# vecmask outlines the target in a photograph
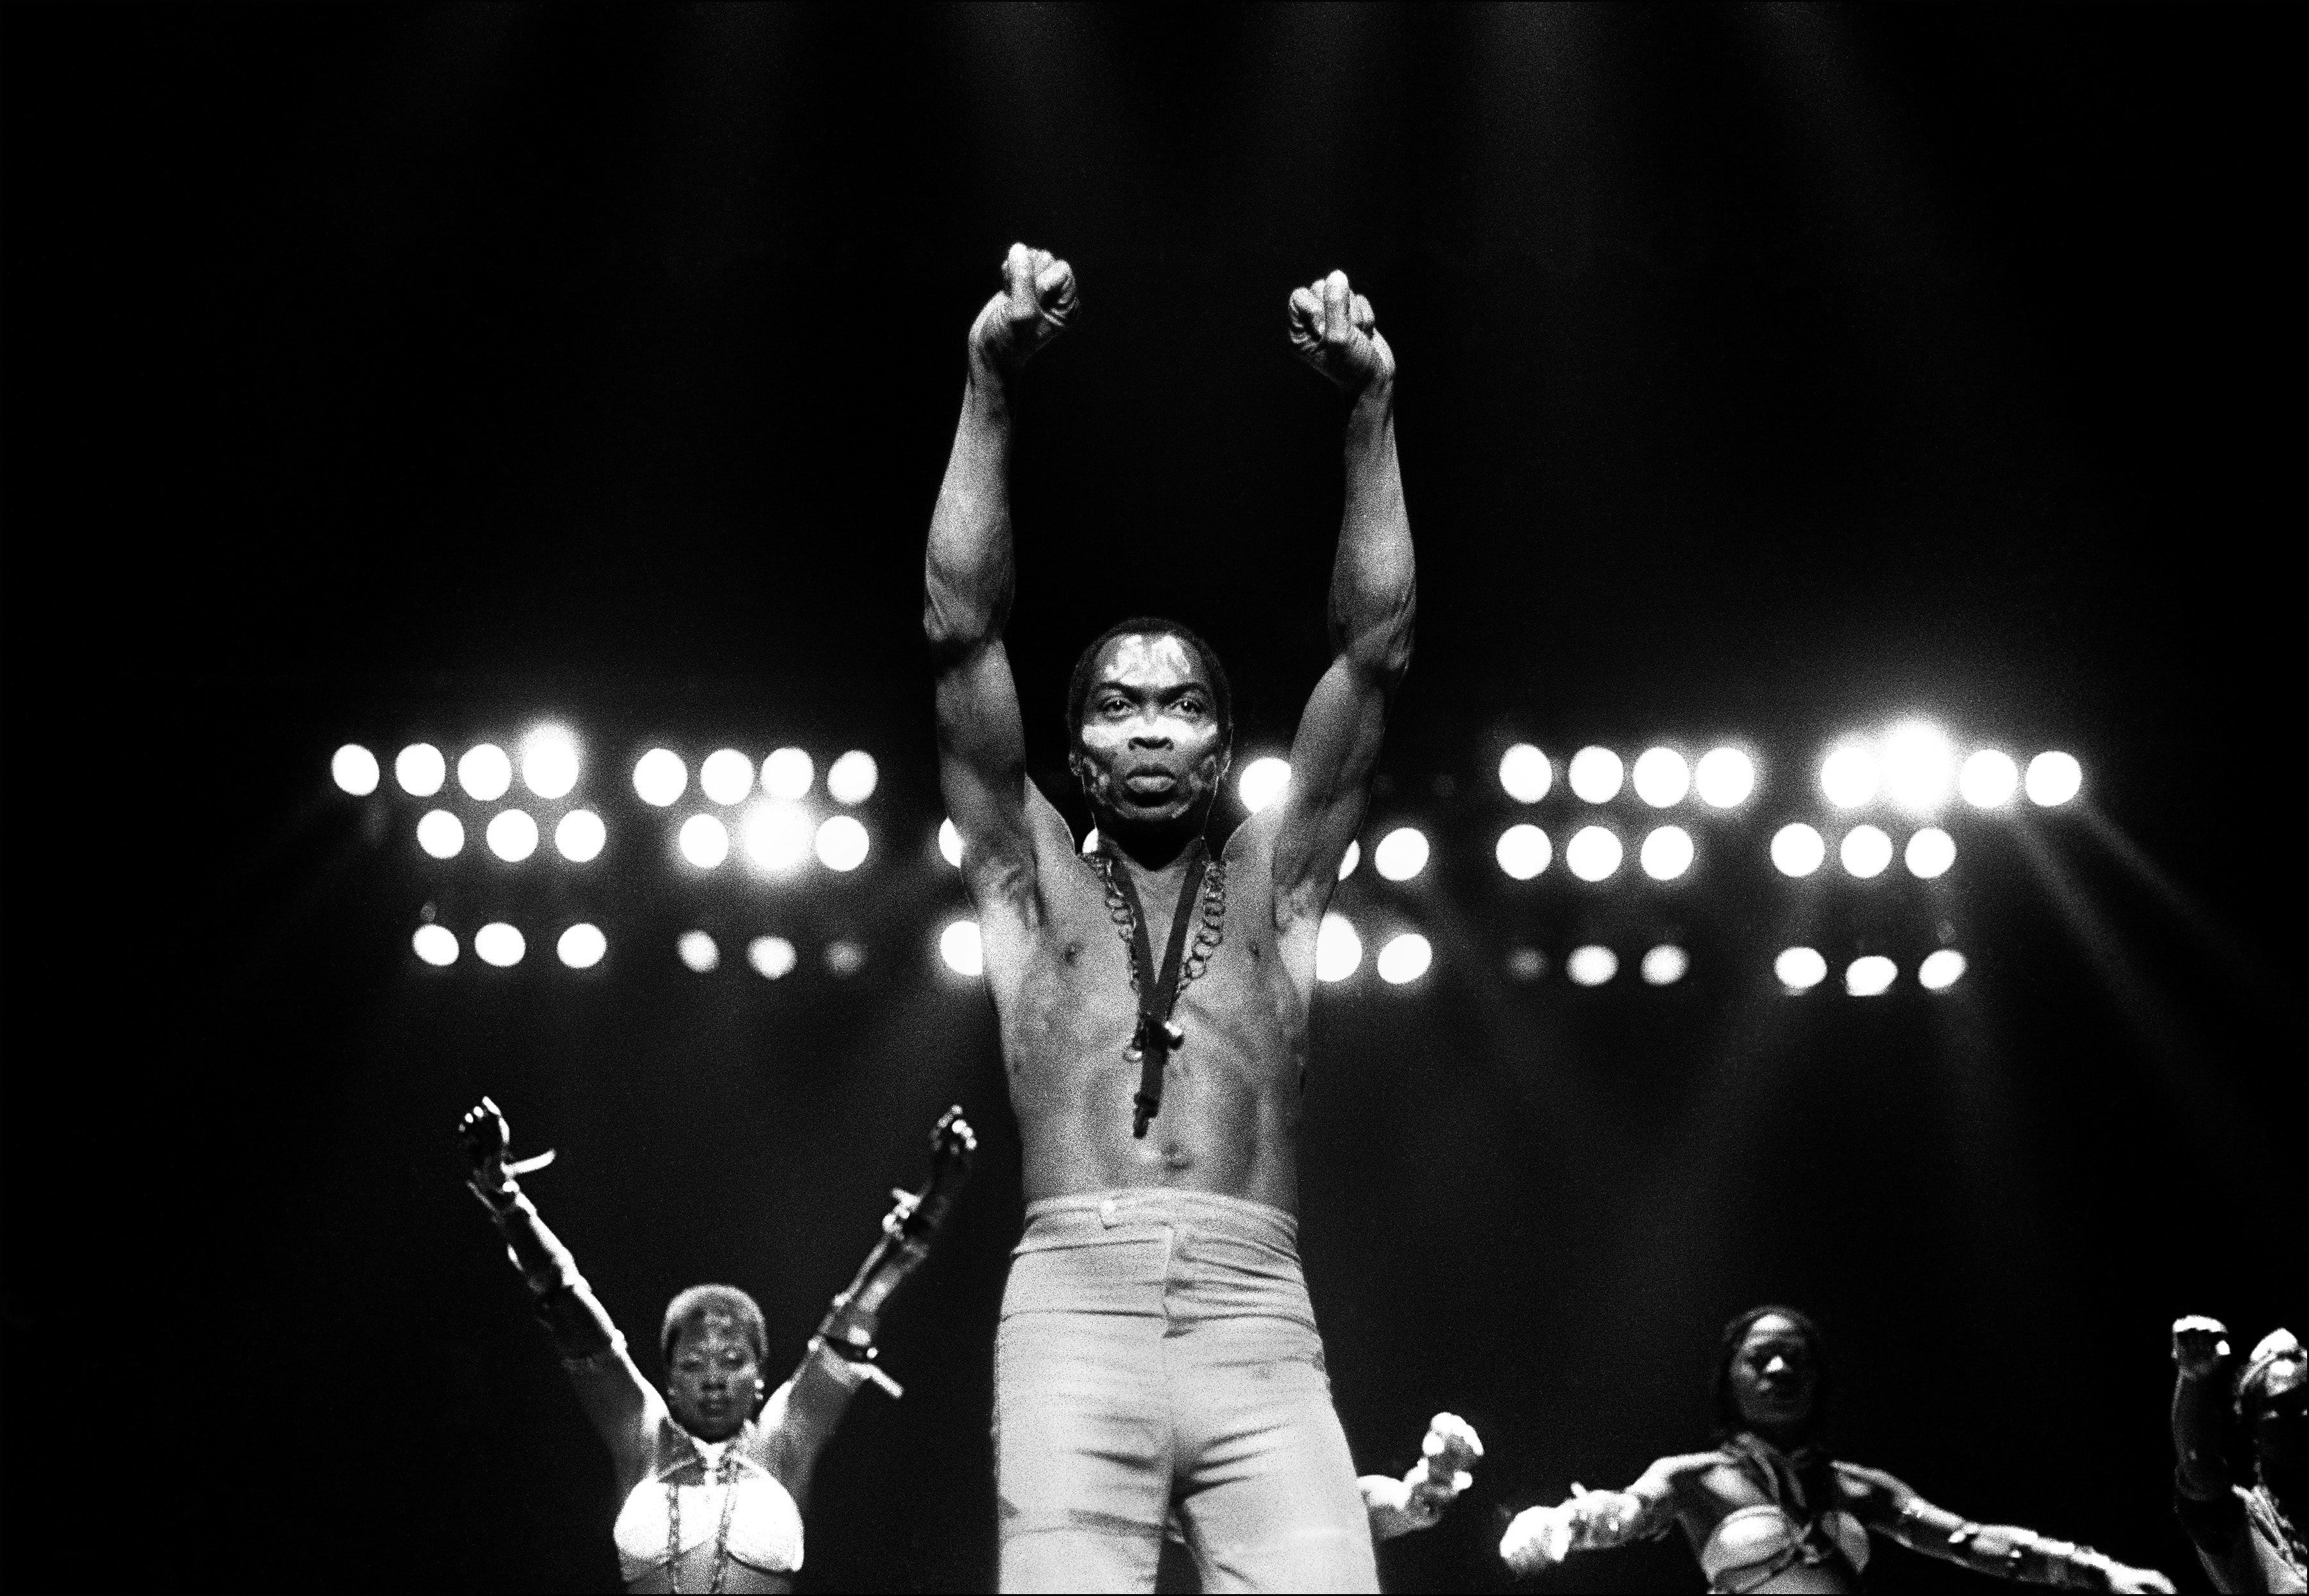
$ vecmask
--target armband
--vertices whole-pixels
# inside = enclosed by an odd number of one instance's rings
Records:
[[[870,1342],[858,1342],[834,1339],[822,1334],[812,1338],[808,1350],[813,1353],[823,1351],[833,1355],[835,1376],[854,1389],[857,1385],[871,1381],[885,1390],[894,1400],[904,1398],[903,1387],[882,1369],[877,1361],[878,1350]]]

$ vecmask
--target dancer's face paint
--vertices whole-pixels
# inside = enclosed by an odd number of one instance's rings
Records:
[[[676,1335],[666,1393],[669,1410],[685,1430],[703,1440],[716,1442],[730,1438],[751,1418],[761,1386],[761,1374],[753,1349],[730,1315],[707,1313],[690,1319]]]
[[[1209,681],[1194,650],[1172,634],[1127,634],[1114,638],[1100,651],[1083,712],[1079,745],[1069,763],[1103,824],[1116,824],[1117,829],[1166,825],[1199,817],[1216,791],[1228,763]]]
[[[1743,1417],[1749,1425],[1762,1432],[1785,1430],[1800,1425],[1810,1416],[1817,1384],[1817,1370],[1809,1342],[1793,1322],[1778,1315],[1768,1315],[1752,1324],[1734,1359],[1731,1371],[1732,1386]]]

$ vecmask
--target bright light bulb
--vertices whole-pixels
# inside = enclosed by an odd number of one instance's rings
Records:
[[[1946,802],[1955,775],[1953,749],[1947,737],[1935,727],[1921,721],[1910,721],[1895,728],[1884,739],[1881,767],[1884,788],[1894,805],[1910,815],[1930,815]]]
[[[1594,883],[1606,879],[1619,868],[1623,858],[1622,843],[1615,834],[1599,824],[1585,826],[1571,838],[1565,850],[1566,866],[1581,880]]]
[[[1975,807],[1988,809],[2000,808],[2011,800],[2019,783],[2019,771],[2011,757],[1999,750],[1985,748],[1976,751],[1965,760],[1959,777],[1959,789],[1965,801]]]
[[[1743,750],[1729,746],[1718,746],[1702,756],[1695,771],[1695,786],[1703,802],[1715,808],[1731,808],[1745,801],[1754,790],[1756,773],[1752,762]]]
[[[1639,798],[1652,807],[1665,808],[1682,801],[1691,788],[1691,773],[1682,755],[1665,746],[1656,746],[1644,752],[1636,761],[1631,775],[1632,784]]]
[[[1639,861],[1644,873],[1655,880],[1665,881],[1678,878],[1691,867],[1695,853],[1693,840],[1685,829],[1674,824],[1656,828],[1647,834],[1639,850]]]
[[[939,938],[940,956],[949,970],[961,976],[978,977],[983,973],[983,952],[980,927],[974,919],[962,919],[950,922],[942,929]]]
[[[755,937],[748,943],[747,956],[750,966],[765,979],[775,980],[792,971],[798,964],[798,950],[791,941],[782,936],[763,936]]]
[[[942,819],[938,829],[937,841],[939,853],[948,865],[958,869],[962,865],[964,854],[963,841],[951,818]]]
[[[357,744],[347,744],[337,749],[333,756],[331,767],[333,781],[344,791],[352,796],[365,796],[376,790],[380,780],[380,769],[375,755],[368,748]]]
[[[1890,864],[1893,850],[1890,837],[1882,830],[1872,825],[1863,824],[1853,828],[1845,835],[1839,848],[1839,858],[1844,868],[1855,878],[1872,878],[1881,873]]]
[[[1541,750],[1532,745],[1519,743],[1509,747],[1502,756],[1498,775],[1502,788],[1511,798],[1522,803],[1536,803],[1550,789],[1552,781],[1552,763]]]
[[[1516,880],[1528,880],[1544,872],[1552,858],[1552,845],[1545,832],[1535,825],[1520,823],[1503,831],[1495,847],[1496,860],[1504,873]]]
[[[757,803],[746,812],[742,824],[743,844],[748,859],[759,868],[783,872],[800,865],[811,853],[815,832],[809,814],[802,806],[788,801],[770,799]]]
[[[1929,954],[1922,962],[1916,973],[1919,985],[1930,991],[1945,990],[1961,978],[1967,967],[1964,955],[1953,948],[1941,948]]]
[[[519,862],[529,858],[538,846],[540,833],[534,819],[520,809],[506,809],[491,818],[486,829],[485,840],[491,852],[506,862]]]
[[[719,966],[720,957],[718,947],[711,936],[701,930],[694,929],[682,934],[677,940],[677,953],[682,962],[693,971],[701,974],[710,972]]]
[[[557,953],[564,964],[574,969],[591,969],[601,962],[606,952],[606,937],[597,926],[587,923],[571,925],[563,932],[557,943]]]
[[[441,790],[446,777],[445,763],[440,751],[431,744],[419,743],[403,747],[396,756],[394,769],[396,781],[406,793],[415,797],[430,797]]]
[[[1809,824],[1794,823],[1784,826],[1775,833],[1770,845],[1770,856],[1775,866],[1785,875],[1795,877],[1808,876],[1820,866],[1825,857],[1825,844],[1820,833]]]
[[[878,767],[871,755],[860,750],[851,750],[835,760],[826,773],[827,792],[839,803],[851,807],[865,802],[876,789],[878,780]]]
[[[774,799],[798,801],[809,793],[814,779],[814,765],[807,753],[798,747],[784,747],[774,751],[764,760],[759,781],[765,794]]]
[[[2038,754],[2028,766],[2024,787],[2029,800],[2042,807],[2054,807],[2067,803],[2076,797],[2081,788],[2081,771],[2079,762],[2067,753],[2049,751]]]
[[[1374,867],[1383,878],[1392,881],[1406,881],[1415,876],[1426,867],[1430,855],[1430,845],[1423,833],[1413,827],[1401,827],[1388,833],[1377,845],[1373,855]]]
[[[653,807],[666,807],[676,802],[686,789],[688,778],[686,765],[677,755],[664,748],[653,748],[644,755],[636,765],[633,781],[637,795]]]
[[[485,962],[499,968],[508,968],[521,962],[526,952],[525,939],[518,929],[507,923],[493,922],[482,926],[474,935],[473,943],[475,953]]]
[[[558,850],[567,859],[580,863],[588,862],[599,856],[606,842],[606,829],[600,816],[590,810],[575,809],[565,815],[556,826],[555,841]]]
[[[1360,966],[1363,952],[1361,937],[1351,921],[1341,913],[1327,912],[1319,924],[1317,950],[1317,978],[1327,982],[1338,982],[1353,976]]]
[[[1824,958],[1813,948],[1799,946],[1784,950],[1775,960],[1775,972],[1784,986],[1793,991],[1805,991],[1817,986],[1826,978],[1827,967]]]
[[[459,955],[459,943],[454,933],[436,923],[418,927],[412,937],[412,946],[418,957],[429,965],[444,968],[454,963]]]
[[[1337,871],[1337,879],[1343,881],[1352,876],[1360,862],[1361,853],[1359,841],[1350,839]]]
[[[1608,982],[1616,976],[1619,966],[1617,955],[1611,948],[1598,945],[1587,945],[1574,948],[1565,960],[1565,973],[1575,984],[1586,987],[1596,987]]]
[[[565,797],[577,782],[580,764],[578,751],[570,735],[561,728],[549,726],[535,729],[524,738],[521,754],[521,772],[523,782],[535,796],[550,800]]]
[[[1674,984],[1689,971],[1690,959],[1684,949],[1672,945],[1659,945],[1648,950],[1644,956],[1639,968],[1642,979],[1648,985],[1661,987]]]
[[[869,849],[869,838],[866,828],[855,817],[846,815],[835,815],[821,824],[817,830],[814,844],[819,860],[826,868],[839,872],[853,870],[864,862]]]
[[[1853,808],[1866,804],[1875,796],[1881,776],[1874,753],[1860,743],[1846,743],[1833,749],[1824,759],[1819,774],[1821,791],[1830,804],[1840,808]]]
[[[419,847],[434,858],[444,859],[453,858],[462,850],[465,841],[464,828],[454,814],[436,808],[424,815],[418,824],[416,833]]]
[[[1418,933],[1402,933],[1389,940],[1381,949],[1375,962],[1376,971],[1381,979],[1391,985],[1404,985],[1417,980],[1428,971],[1432,962],[1432,949],[1427,938]]]
[[[1080,846],[1080,850],[1085,856],[1094,855],[1100,850],[1100,834],[1097,827],[1092,826],[1085,834]]]
[[[1288,785],[1291,774],[1289,763],[1281,758],[1268,756],[1251,760],[1238,776],[1238,794],[1246,809],[1251,813],[1258,813],[1281,796]]]
[[[511,762],[503,749],[492,744],[484,743],[468,750],[458,761],[457,775],[460,785],[470,798],[479,801],[489,802],[502,798],[510,787],[512,777]]]
[[[1890,958],[1879,955],[1867,955],[1855,960],[1846,968],[1845,984],[1847,994],[1857,996],[1880,996],[1892,985],[1897,976],[1897,968]]]
[[[1920,878],[1930,879],[1942,876],[1952,865],[1956,856],[1955,843],[1948,833],[1937,827],[1926,827],[1916,832],[1909,840],[1905,850],[1905,862],[1910,873]]]
[[[726,828],[719,819],[711,815],[694,815],[684,822],[678,835],[679,847],[682,854],[692,865],[707,869],[719,867],[729,853],[729,835]]]
[[[727,807],[743,801],[750,794],[754,782],[754,768],[748,756],[736,749],[723,748],[708,755],[699,771],[699,788],[709,801]]]
[[[1577,797],[1593,805],[1608,801],[1619,792],[1624,777],[1621,761],[1613,751],[1593,745],[1579,750],[1571,759],[1568,773],[1569,782]]]

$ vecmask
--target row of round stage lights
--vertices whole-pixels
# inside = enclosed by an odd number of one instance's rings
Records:
[[[559,728],[548,726],[532,730],[520,744],[519,772],[524,787],[548,802],[566,797],[576,784],[581,763],[574,740]],[[455,766],[458,783],[469,798],[485,804],[501,799],[510,790],[515,772],[515,759],[497,745],[484,742],[464,751]],[[508,807],[493,815],[483,831],[489,850],[509,864],[523,861],[535,852],[542,837],[535,818],[520,807]],[[436,746],[420,742],[403,747],[394,759],[394,777],[403,792],[428,798],[440,793],[448,780],[447,760]],[[581,807],[564,814],[555,826],[554,845],[566,859],[584,864],[599,856],[607,841],[607,828],[597,812]],[[332,759],[332,775],[342,790],[364,797],[378,789],[382,777],[376,756],[359,744],[345,744]],[[434,808],[420,817],[415,832],[420,849],[435,858],[448,859],[462,852],[467,841],[464,823],[447,809]]]
[[[489,922],[474,932],[471,950],[485,964],[507,969],[522,962],[528,952],[527,940],[517,927],[504,922]],[[562,964],[575,970],[588,970],[601,963],[609,950],[606,936],[596,925],[582,922],[566,927],[556,941],[556,953]],[[747,962],[765,979],[778,980],[796,970],[800,956],[795,944],[783,936],[762,936],[750,939],[746,951]],[[436,922],[419,927],[411,940],[416,955],[428,965],[445,968],[456,962],[463,951],[455,933]],[[676,956],[689,970],[701,974],[713,971],[722,961],[720,947],[709,933],[695,929],[684,933],[676,940]],[[838,938],[824,950],[827,969],[840,977],[856,973],[867,961],[864,948],[853,941]]]
[[[1610,983],[1621,969],[1619,955],[1606,945],[1588,945],[1574,948],[1564,959],[1564,975],[1576,985],[1592,988]],[[1809,946],[1786,949],[1775,960],[1774,971],[1785,991],[1797,995],[1819,986],[1828,976],[1825,956]],[[1873,996],[1888,991],[1897,980],[1898,968],[1890,958],[1870,954],[1851,962],[1845,973],[1845,990],[1855,996]],[[1648,986],[1665,987],[1680,981],[1691,967],[1688,953],[1678,945],[1665,944],[1649,948],[1639,964],[1639,978]],[[1967,962],[1959,951],[1944,947],[1924,957],[1916,970],[1917,985],[1929,991],[1945,991],[1964,975]],[[1514,949],[1508,958],[1509,973],[1521,981],[1535,980],[1546,971],[1546,959],[1539,950],[1526,946]]]
[[[849,814],[837,814],[816,824],[801,802],[815,784],[816,768],[806,751],[788,746],[770,753],[757,770],[749,756],[735,749],[719,749],[701,762],[696,777],[700,795],[724,810],[748,802],[757,788],[763,796],[737,818],[738,842],[751,863],[770,872],[791,869],[814,852],[825,867],[843,873],[862,866],[870,850],[870,837],[862,823]],[[636,794],[653,807],[670,808],[680,800],[688,787],[688,768],[676,753],[655,747],[638,759],[632,777]],[[731,825],[721,815],[702,812],[686,816],[677,833],[677,845],[684,859],[699,869],[715,870],[731,853]],[[826,793],[841,805],[852,807],[870,798],[878,782],[878,768],[870,755],[854,749],[835,760],[826,772]]]

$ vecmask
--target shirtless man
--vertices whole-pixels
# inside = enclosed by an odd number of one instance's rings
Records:
[[[1207,1590],[1376,1591],[1371,1529],[1336,1414],[1295,1249],[1296,1152],[1318,927],[1365,804],[1389,698],[1408,661],[1414,608],[1413,558],[1392,428],[1393,355],[1343,272],[1291,293],[1288,332],[1297,353],[1348,394],[1345,509],[1329,600],[1335,657],[1301,718],[1284,795],[1240,827],[1214,861],[1203,833],[1231,755],[1231,696],[1220,663],[1190,631],[1168,620],[1130,620],[1094,641],[1076,669],[1067,706],[1071,765],[1095,816],[1101,850],[1085,857],[1058,812],[1027,778],[1018,700],[1002,639],[1015,588],[1007,480],[1013,385],[1032,354],[1065,329],[1077,300],[1068,263],[1018,245],[971,331],[962,417],[929,534],[923,624],[934,654],[942,789],[963,849],[1023,1147],[1027,1224],[1008,1280],[999,1340],[995,1419],[1002,1590],[1151,1591],[1166,1519],[1174,1508]]]

